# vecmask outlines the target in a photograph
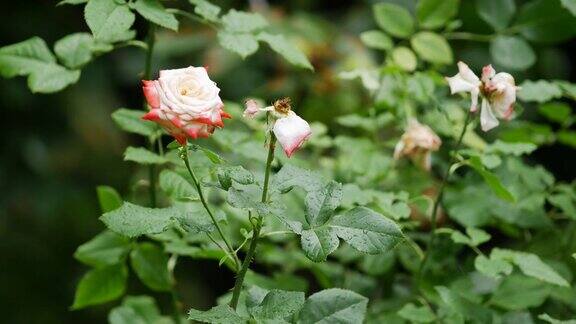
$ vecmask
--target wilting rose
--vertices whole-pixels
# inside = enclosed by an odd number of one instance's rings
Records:
[[[228,114],[223,111],[223,103],[219,96],[219,89],[209,77],[204,67],[190,67],[180,69],[162,70],[158,79],[150,81],[143,79],[143,89],[145,97],[151,109],[142,119],[150,120],[158,123],[180,143],[184,144],[188,138],[208,137],[216,127],[223,127],[222,118],[231,118]]]
[[[516,100],[516,93],[519,88],[515,84],[514,78],[509,74],[504,72],[496,73],[491,65],[485,66],[482,70],[481,80],[472,72],[466,64],[462,62],[458,62],[458,66],[459,72],[455,76],[446,78],[449,84],[452,94],[463,92],[470,92],[472,101],[471,108],[473,112],[477,110],[478,96],[482,95],[481,113],[480,118],[482,130],[487,131],[499,125],[497,117],[503,119],[507,120],[511,119],[514,111],[514,104]]]
[[[244,113],[244,117],[249,118],[253,118],[261,112],[270,112],[275,119],[272,129],[274,134],[287,156],[291,157],[294,152],[296,152],[311,135],[311,129],[308,123],[291,110],[290,98],[284,98],[276,101],[273,106],[261,107],[255,100],[251,99],[246,101],[246,107]]]
[[[436,135],[432,129],[427,126],[420,123],[415,119],[410,119],[406,130],[397,144],[394,153],[394,158],[397,160],[404,156],[410,157],[416,164],[426,170],[430,170],[431,164],[431,152],[438,150],[441,144],[441,139]]]

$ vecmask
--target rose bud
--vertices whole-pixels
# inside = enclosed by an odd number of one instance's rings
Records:
[[[482,75],[480,79],[473,73],[465,63],[459,61],[458,66],[459,72],[455,76],[446,78],[449,84],[452,94],[463,92],[470,92],[472,100],[471,111],[475,112],[477,109],[478,96],[482,95],[482,101],[480,118],[482,131],[487,131],[499,125],[499,121],[496,117],[507,120],[511,119],[514,109],[514,104],[516,100],[516,93],[519,88],[515,86],[514,78],[509,74],[504,72],[496,73],[490,64],[486,66],[482,69]]]
[[[251,99],[246,101],[246,108],[244,112],[245,118],[253,118],[261,112],[270,112],[275,119],[272,130],[278,141],[282,147],[287,157],[291,157],[294,152],[296,152],[311,135],[311,129],[308,123],[291,110],[291,103],[289,97],[275,101],[274,105],[262,108],[255,100]]]
[[[415,119],[410,119],[408,123],[408,127],[395,147],[394,154],[394,159],[397,160],[404,156],[408,156],[419,166],[426,170],[430,170],[431,166],[431,151],[437,151],[442,143],[440,138],[436,135],[432,129],[427,126],[420,123]]]
[[[145,97],[151,109],[141,118],[157,122],[181,144],[185,144],[188,137],[193,139],[210,136],[216,127],[224,127],[222,118],[230,118],[230,115],[223,111],[223,103],[219,96],[219,89],[209,77],[205,67],[191,67],[161,71],[158,80],[143,80],[143,89]]]

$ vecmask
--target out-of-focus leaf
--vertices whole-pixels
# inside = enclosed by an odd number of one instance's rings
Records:
[[[559,142],[565,145],[572,146],[570,147],[576,148],[576,131],[571,131],[563,130],[559,132],[558,131],[557,137]]]
[[[435,29],[444,26],[450,19],[456,15],[459,5],[459,0],[420,0],[417,5],[416,14],[420,26],[427,29]]]
[[[466,298],[457,292],[442,286],[436,286],[435,288],[443,302],[450,309],[465,318],[480,323],[486,323],[491,321],[492,316],[490,311],[481,305],[477,304]]]
[[[232,9],[222,17],[222,22],[225,29],[230,32],[237,33],[248,33],[256,31],[266,27],[268,23],[265,18],[261,15],[257,13],[252,13],[234,10]]]
[[[246,33],[232,33],[225,31],[218,31],[218,37],[219,43],[225,48],[241,56],[243,59],[257,51],[259,46],[256,38],[252,34]]]
[[[179,23],[174,14],[167,12],[162,3],[158,0],[137,0],[129,5],[136,11],[146,19],[158,25],[172,30],[177,31]]]
[[[538,112],[549,120],[562,124],[571,122],[571,110],[570,106],[564,103],[558,102],[550,102],[539,106]]]
[[[310,296],[306,301],[299,315],[298,323],[306,324],[319,323],[321,322],[326,323],[338,322],[345,323],[362,323],[364,319],[368,301],[367,298],[352,291],[335,288],[320,291]]]
[[[520,310],[541,305],[548,297],[550,290],[549,286],[537,280],[520,275],[511,275],[504,279],[490,301],[493,304],[508,310]]]
[[[562,90],[557,84],[544,80],[540,80],[534,81],[526,80],[520,85],[521,89],[518,93],[519,98],[524,101],[530,101],[537,102],[541,103],[549,101],[555,98],[560,98],[562,95]]]
[[[159,184],[161,189],[169,196],[174,199],[178,199],[187,198],[191,197],[197,194],[196,190],[191,183],[187,181],[184,177],[174,171],[170,170],[163,170],[159,176]]]
[[[75,258],[85,264],[96,267],[117,264],[126,256],[129,251],[130,246],[130,242],[127,238],[107,230],[99,234],[89,241],[79,246],[74,254]]]
[[[98,186],[96,189],[99,202],[100,208],[103,213],[109,212],[118,208],[122,205],[123,201],[121,197],[117,191],[113,188],[108,186]]]
[[[137,245],[137,247],[131,251],[130,255],[131,265],[137,275],[143,283],[151,289],[157,291],[170,291],[171,287],[171,279],[168,270],[168,255],[164,254],[161,248],[154,244],[149,242],[145,242]]]
[[[480,0],[476,0],[476,6],[478,14],[481,18],[489,24],[496,30],[501,30],[507,27],[516,10],[516,5],[514,0],[492,0],[488,1]]]
[[[55,43],[54,50],[59,59],[69,68],[78,68],[89,62],[92,58],[92,52],[95,45],[92,35],[85,33],[75,33],[66,36],[59,40]]]
[[[562,7],[560,0],[533,0],[521,6],[514,24],[523,36],[529,40],[537,42],[552,43],[569,39],[576,34],[576,17],[571,14],[568,10]]]
[[[122,305],[114,308],[109,314],[108,319],[110,324],[138,324],[169,323],[169,319],[163,318],[153,298],[148,296],[128,296],[123,299]]]
[[[412,303],[408,303],[401,308],[398,312],[398,315],[407,320],[413,323],[430,323],[434,321],[436,317],[432,310],[427,306],[416,306]]]
[[[417,59],[415,55],[412,50],[406,47],[401,46],[395,48],[391,54],[393,62],[397,65],[404,70],[409,72],[415,70],[417,66]]]
[[[467,236],[460,232],[456,230],[452,233],[451,238],[455,243],[459,243],[464,244],[475,247],[490,240],[491,235],[483,230],[471,227],[467,227],[466,230]]]
[[[482,164],[481,160],[477,157],[471,157],[468,161],[470,166],[476,171],[480,174],[486,183],[498,197],[506,201],[511,202],[515,202],[515,198],[509,190],[505,187],[502,184],[496,175],[486,169]]]
[[[272,50],[279,54],[283,57],[291,64],[305,69],[314,70],[306,55],[290,42],[282,35],[275,35],[264,32],[258,34],[257,38],[262,41],[268,44]]]
[[[156,134],[157,130],[156,124],[141,119],[144,113],[142,110],[136,110],[121,108],[114,112],[111,116],[115,123],[123,130],[127,132],[135,133],[144,136],[152,136]]]
[[[496,153],[507,154],[516,156],[520,156],[525,154],[529,154],[536,150],[537,146],[531,143],[525,143],[517,142],[517,143],[501,141],[502,140],[496,140],[495,142],[487,146],[485,150],[486,153]]]
[[[490,51],[492,58],[495,63],[504,67],[504,68],[516,70],[524,70],[532,66],[536,60],[536,55],[528,43],[523,39],[519,37],[499,35],[490,43]]]
[[[85,274],[78,284],[72,309],[80,309],[88,306],[101,304],[118,298],[124,293],[126,286],[126,282],[128,275],[128,271],[124,265],[118,264],[94,269]]]
[[[411,45],[414,50],[423,60],[437,64],[451,64],[453,60],[453,54],[450,46],[444,37],[436,33],[423,31],[416,34],[411,38]]]
[[[542,281],[561,286],[569,287],[569,283],[552,268],[542,261],[537,255],[530,253],[497,248],[492,251],[491,258],[506,260],[517,265],[524,274],[528,276],[533,277]]]
[[[369,30],[371,31],[366,31],[360,34],[360,37],[363,43],[368,47],[383,50],[389,50],[393,48],[393,44],[392,40],[389,36],[382,32],[378,30]]]
[[[90,0],[85,7],[84,15],[87,23],[95,39],[110,42],[114,42],[127,39],[126,38],[127,33],[135,20],[135,16],[130,10],[128,4],[113,0]]]
[[[170,161],[166,158],[148,150],[142,147],[128,147],[124,154],[124,161],[132,161],[141,164],[164,164]]]
[[[204,0],[189,0],[194,6],[195,4],[194,12],[205,19],[209,21],[216,22],[220,21],[219,15],[221,8],[215,5],[208,1]]]
[[[541,314],[537,317],[543,321],[553,324],[576,324],[576,320],[572,319],[566,320],[560,320],[553,318],[549,315],[545,313],[543,314]],[[575,9],[574,7],[573,12],[576,16],[576,8]]]
[[[373,7],[376,22],[386,32],[393,36],[401,38],[408,38],[414,31],[414,20],[408,11],[402,7],[391,3],[378,3]]]
[[[497,279],[504,275],[506,276],[511,274],[513,269],[512,265],[508,262],[506,260],[489,258],[483,255],[480,255],[476,257],[474,264],[476,270],[489,277]]]

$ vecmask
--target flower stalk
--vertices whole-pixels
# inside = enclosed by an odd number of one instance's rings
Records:
[[[236,271],[240,268],[240,261],[237,256],[231,244],[225,235],[221,227],[207,203],[206,199],[204,195],[203,190],[199,181],[193,170],[190,165],[188,155],[187,143],[186,145],[181,146],[180,153],[180,158],[183,160],[196,188],[201,202],[205,210],[207,211],[221,238],[224,242],[227,248],[224,250],[228,255],[234,262]]]
[[[260,236],[260,232],[262,228],[263,218],[259,215],[253,218],[250,212],[249,217],[252,227],[252,232],[253,232],[249,248],[236,279],[230,304],[231,307],[235,310],[238,304],[239,299],[244,279],[251,262],[254,257],[255,252]],[[261,200],[264,204],[267,201],[268,197],[269,180],[271,171],[271,166],[273,161],[276,142],[276,138],[273,132],[271,130],[270,135],[269,149],[266,164],[266,166]]]
[[[457,164],[456,158],[456,154],[460,149],[463,139],[468,127],[472,120],[473,112],[469,111],[466,116],[465,122],[455,147],[450,151],[450,163],[443,176],[438,190],[438,194],[435,200],[430,218],[431,228],[431,234],[428,242],[428,246],[419,268],[419,276],[422,277],[427,262],[433,249],[436,235],[436,229],[437,225],[436,223],[438,211],[444,192],[445,187],[449,179],[453,165]]]

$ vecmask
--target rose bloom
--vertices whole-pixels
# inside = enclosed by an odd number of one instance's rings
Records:
[[[480,119],[482,130],[487,131],[499,125],[498,118],[507,120],[511,120],[514,110],[514,105],[516,101],[516,93],[519,88],[515,84],[514,78],[509,74],[504,72],[496,73],[491,65],[485,66],[482,70],[481,80],[476,76],[464,62],[458,62],[458,67],[459,71],[455,76],[446,78],[449,84],[452,94],[463,92],[470,92],[472,101],[470,110],[474,112],[477,110],[478,96],[482,95],[482,99]]]
[[[160,71],[158,80],[143,80],[143,89],[145,97],[151,109],[148,113],[144,115],[143,119],[150,120],[158,123],[181,144],[185,144],[188,137],[192,139],[207,137],[212,134],[216,127],[223,127],[222,118],[231,118],[228,114],[223,111],[223,103],[219,96],[219,89],[209,77],[205,67],[192,67]]]
[[[275,101],[274,105],[262,108],[261,105],[252,99],[247,99],[245,106],[244,117],[249,118],[253,118],[262,112],[270,112],[275,119],[272,129],[275,136],[282,147],[287,157],[291,157],[304,143],[311,135],[311,129],[308,123],[291,110],[291,103],[289,97]]]
[[[394,154],[394,158],[397,160],[405,156],[409,157],[419,166],[426,170],[430,170],[431,166],[431,152],[438,150],[441,144],[441,140],[434,132],[431,128],[418,122],[416,119],[410,119],[408,123],[408,127],[395,147]]]

